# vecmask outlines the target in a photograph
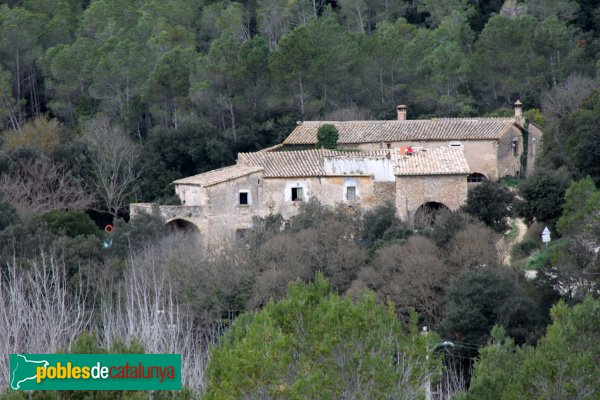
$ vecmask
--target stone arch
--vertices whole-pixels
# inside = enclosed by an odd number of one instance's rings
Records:
[[[467,182],[471,184],[474,183],[480,183],[488,180],[488,178],[485,174],[478,172],[473,172],[467,176]]]
[[[428,226],[432,225],[435,221],[436,217],[442,212],[449,212],[450,208],[443,203],[434,201],[430,201],[422,204],[418,208],[415,212],[414,217],[414,224],[417,226]]]
[[[165,223],[170,229],[172,233],[182,234],[187,235],[194,237],[198,239],[200,236],[200,230],[198,226],[194,223],[186,219],[180,218],[175,218]]]

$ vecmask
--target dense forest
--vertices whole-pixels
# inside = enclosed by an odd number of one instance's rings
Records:
[[[173,200],[170,181],[233,162],[238,151],[251,151],[280,142],[300,119],[393,119],[396,104],[408,104],[409,118],[502,115],[519,98],[529,110],[542,109],[546,122],[553,122],[576,110],[597,84],[594,79],[600,42],[600,20],[597,2],[565,0],[516,2],[455,0],[449,1],[253,1],[120,1],[30,0],[6,2],[0,10],[0,128],[3,132],[0,172],[24,173],[19,164],[36,162],[45,173],[65,172],[67,181],[93,195],[88,206],[115,215],[125,211],[127,201]],[[542,116],[531,110],[529,116],[540,123]],[[120,173],[108,180],[106,176],[118,169]],[[558,136],[559,150],[567,145]]]
[[[70,392],[8,393],[8,399],[329,398],[424,399],[427,386],[441,399],[598,398],[599,388],[600,244],[600,0],[538,0],[284,0],[5,0],[0,7],[0,346],[5,354],[19,352],[141,352],[182,354],[184,392]],[[462,210],[443,214],[420,226],[410,226],[397,218],[393,205],[350,212],[308,201],[284,228],[280,215],[255,220],[255,229],[240,243],[224,243],[226,251],[207,253],[187,236],[170,232],[158,214],[128,219],[129,202],[175,203],[173,180],[233,163],[238,151],[254,151],[280,142],[300,120],[394,119],[397,104],[407,104],[410,118],[506,116],[517,98],[525,104],[527,118],[544,129],[543,150],[533,174],[526,179],[484,183],[472,189]],[[8,387],[8,358],[0,358],[0,393]],[[548,225],[553,241],[544,247],[539,236]],[[524,279],[524,270],[537,272],[536,280]],[[101,230],[109,222],[116,228],[110,235]],[[517,217],[527,225],[518,237]]]

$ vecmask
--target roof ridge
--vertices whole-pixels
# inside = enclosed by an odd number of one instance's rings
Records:
[[[428,121],[451,120],[471,120],[475,121],[480,120],[513,120],[516,118],[513,116],[504,117],[498,116],[481,116],[479,117],[436,117],[417,119],[398,120],[394,119],[388,120],[353,120],[341,121],[319,120],[315,120],[303,121],[298,125],[307,124],[326,124],[330,123],[335,124],[368,123],[402,123],[419,122]]]

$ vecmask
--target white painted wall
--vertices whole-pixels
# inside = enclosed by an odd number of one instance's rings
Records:
[[[383,181],[392,182],[395,180],[393,168],[391,161],[387,158],[352,157],[326,157],[324,160],[324,168],[327,174],[336,175],[368,175],[373,176],[375,181]]]

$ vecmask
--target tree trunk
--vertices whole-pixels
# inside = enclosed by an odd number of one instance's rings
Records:
[[[229,97],[228,101],[230,116],[232,131],[234,142],[235,143],[239,142],[238,141],[236,129],[235,112],[234,114],[233,102],[231,97]]]
[[[2,96],[4,97],[3,102],[4,100],[5,108],[7,109],[10,119],[11,124],[14,130],[20,130],[20,125],[19,125],[13,110],[6,96]]]
[[[300,102],[302,119],[304,120],[305,118],[305,108],[303,94],[303,89],[302,76],[300,72],[299,77],[299,82],[300,98]]]
[[[37,81],[34,68],[32,67],[29,72],[28,78],[30,87],[29,88],[30,94],[30,98],[32,109],[33,115],[38,116],[40,112],[40,107],[39,100],[36,89]]]
[[[360,7],[357,0],[356,4],[356,8],[357,14],[359,20],[360,28],[362,33],[365,33],[364,24]]]
[[[19,126],[21,124],[22,120],[21,112],[21,108],[19,104],[21,99],[21,83],[20,62],[20,58],[19,51],[17,48],[16,57],[16,66],[17,96],[17,114]]]
[[[380,59],[378,65],[379,63],[379,75],[380,85],[381,99],[381,103],[384,104],[385,102],[384,93],[383,74],[383,67],[381,59]]]

